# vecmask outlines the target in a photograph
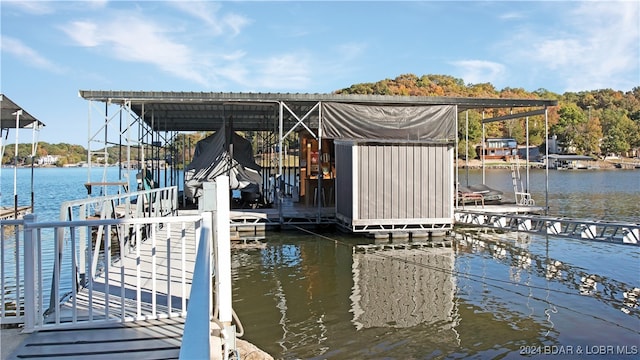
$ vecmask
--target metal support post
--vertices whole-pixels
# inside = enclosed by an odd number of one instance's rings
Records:
[[[235,326],[232,325],[233,316],[232,301],[232,286],[230,244],[230,211],[229,186],[229,176],[218,176],[215,181],[215,208],[213,224],[214,228],[214,245],[213,243],[215,258],[214,265],[216,302],[218,309],[218,319],[223,327],[221,330],[224,350],[223,359],[228,359],[229,352],[236,352]]]
[[[24,217],[24,326],[23,333],[31,333],[35,331],[38,308],[36,305],[36,286],[37,282],[36,275],[36,240],[34,236],[34,231],[31,225],[36,222],[36,214],[26,214]],[[17,299],[18,303],[17,309],[19,310],[19,299]]]

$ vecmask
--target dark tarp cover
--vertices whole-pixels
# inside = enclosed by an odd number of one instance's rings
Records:
[[[191,163],[185,168],[185,196],[192,199],[202,196],[202,183],[212,181],[219,175],[229,175],[230,189],[254,193],[259,193],[262,187],[262,177],[259,165],[256,164],[250,142],[235,132],[223,128],[197,143],[194,152],[194,157]],[[231,139],[230,143],[233,144],[233,158],[228,150],[229,137]]]
[[[448,105],[414,106],[359,105],[331,102],[322,103],[322,138],[361,140],[378,140],[450,142],[455,141],[456,132],[455,125],[455,106]]]

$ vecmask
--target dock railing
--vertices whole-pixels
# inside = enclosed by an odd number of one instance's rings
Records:
[[[214,183],[204,183],[202,196],[216,201],[204,203],[203,223],[202,234],[200,239],[188,307],[188,313],[184,329],[183,340],[179,355],[180,359],[188,359],[201,358],[211,359],[218,358],[221,354],[223,360],[227,360],[232,355],[236,358],[240,358],[237,352],[236,339],[236,328],[232,323],[234,316],[232,306],[231,264],[230,247],[230,233],[228,224],[230,223],[229,194],[229,178],[225,176],[219,176]],[[211,277],[215,280],[212,286]],[[213,242],[207,240],[213,238]]]
[[[177,215],[178,207],[178,190],[176,186],[159,188],[99,197],[90,197],[83,199],[63,202],[60,208],[59,221],[87,220],[91,219],[144,218]],[[86,250],[88,246],[88,239],[86,229],[80,228],[78,260],[80,272],[79,277],[82,282],[85,278]],[[95,243],[90,272],[96,275],[99,256],[98,252],[102,247],[103,238],[106,233],[104,226],[100,225],[93,232],[96,236],[92,239]],[[132,230],[117,226],[116,236],[131,240],[121,230]],[[58,234],[58,239],[64,239],[64,234]],[[124,244],[132,247],[136,244]],[[145,233],[149,230],[147,226],[144,230]],[[64,231],[63,227],[57,231]],[[141,238],[138,236],[133,239]]]
[[[26,215],[24,221],[24,331],[29,332],[51,328],[75,327],[81,324],[90,324],[158,319],[186,315],[186,299],[190,289],[191,270],[186,265],[188,258],[195,251],[198,235],[203,227],[203,215],[164,217],[48,222],[36,222],[36,215]],[[90,233],[92,228],[105,228],[106,238],[98,252],[100,266],[93,271],[91,266],[87,266],[87,276],[82,279],[79,261],[81,228]],[[146,247],[139,243],[130,248],[126,237],[133,236],[140,238],[144,229],[150,229],[145,239]],[[111,234],[119,232],[124,233],[121,228],[133,228],[126,236],[113,240]],[[87,264],[93,263],[93,248],[85,252],[88,258]],[[119,247],[120,259],[114,260],[114,247]],[[49,247],[53,247],[53,251],[42,251]]]
[[[23,331],[27,333],[43,330],[52,330],[175,317],[186,317],[180,357],[186,358],[195,351],[201,355],[205,348],[211,358],[226,358],[236,351],[231,292],[231,275],[228,191],[228,177],[226,182],[216,188],[216,207],[222,210],[208,209],[197,215],[68,220],[38,223],[36,214],[29,214],[19,220],[0,221],[2,260],[0,319],[3,323],[24,324]],[[98,244],[89,237],[97,229],[103,229],[105,241]],[[81,252],[88,259],[84,264],[80,264]],[[11,261],[5,257],[12,253]],[[94,245],[81,246],[82,242]]]
[[[455,209],[456,223],[484,227],[488,227],[508,231],[517,231],[561,237],[622,244],[640,246],[640,223],[617,222],[585,219],[578,219],[530,214],[507,213],[501,212],[491,212],[484,209]]]
[[[20,324],[24,322],[24,306],[23,265],[23,260],[24,256],[22,244],[24,219],[0,220],[0,324]]]
[[[133,217],[137,218],[148,217],[174,215],[177,213],[178,205],[178,190],[177,186],[172,186],[119,194],[75,200],[62,203],[60,210],[60,220],[82,220],[92,218],[128,218]]]

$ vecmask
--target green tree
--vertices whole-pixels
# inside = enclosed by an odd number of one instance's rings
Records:
[[[458,144],[458,158],[463,159],[465,159],[468,151],[468,159],[473,159],[477,157],[476,146],[471,142],[469,142],[469,146],[467,150],[467,144],[466,140],[461,140]]]
[[[605,109],[602,113],[602,120],[604,136],[602,146],[602,150],[604,154],[613,154],[620,155],[628,152],[635,147],[640,146],[640,127],[638,123],[631,120],[627,115],[626,111],[622,109]]]
[[[558,123],[552,127],[551,131],[558,136],[558,140],[564,147],[566,149],[572,150],[580,152],[580,145],[579,132],[583,127],[587,120],[587,119],[583,111],[574,103],[569,103],[561,106],[558,111],[559,117]]]
[[[582,153],[587,154],[600,154],[600,141],[602,138],[602,129],[599,120],[596,116],[595,118],[589,119],[583,124],[581,126],[577,137],[579,146],[578,146]]]

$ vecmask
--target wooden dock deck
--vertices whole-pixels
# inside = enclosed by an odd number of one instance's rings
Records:
[[[31,212],[31,206],[18,206],[17,208],[12,206],[11,207],[7,207],[3,206],[4,207],[0,207],[0,220],[6,220],[19,218],[23,216],[27,213]]]

